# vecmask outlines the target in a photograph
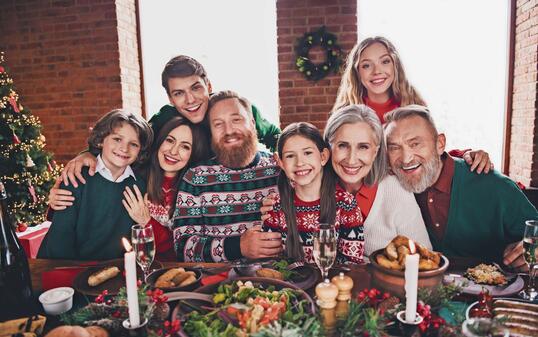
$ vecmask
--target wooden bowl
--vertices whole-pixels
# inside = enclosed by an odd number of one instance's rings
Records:
[[[376,259],[377,255],[383,253],[384,249],[381,249],[371,253],[370,260],[372,268],[372,287],[378,288],[379,290],[388,292],[402,299],[405,299],[405,291],[404,287],[405,283],[405,271],[401,270],[388,269],[378,264]],[[423,271],[419,271],[418,280],[418,288],[434,288],[442,284],[444,274],[449,265],[449,260],[442,254],[440,267],[433,270]]]

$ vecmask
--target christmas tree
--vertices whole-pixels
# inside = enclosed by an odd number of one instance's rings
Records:
[[[41,133],[41,125],[39,119],[20,104],[20,98],[13,86],[13,80],[9,75],[4,65],[4,53],[0,51],[0,179],[4,184],[8,193],[8,203],[10,210],[20,228],[37,224],[44,222],[47,205],[46,201],[48,193],[61,169],[52,159],[52,154],[44,151],[45,143],[45,138]]]

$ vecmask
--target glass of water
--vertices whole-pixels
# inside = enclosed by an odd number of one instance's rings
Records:
[[[153,262],[155,253],[155,246],[154,235],[152,227],[148,226],[134,225],[131,231],[131,240],[134,250],[136,254],[136,260],[138,264],[142,270],[144,274],[144,281],[150,273],[150,267]]]
[[[538,220],[527,220],[525,223],[525,230],[523,239],[524,255],[525,260],[529,267],[529,281],[526,289],[520,292],[519,296],[527,300],[533,301],[538,298],[538,292],[535,286],[535,268],[537,265],[538,241]]]
[[[329,270],[335,262],[337,248],[335,226],[332,224],[324,223],[320,223],[319,230],[318,232],[314,234],[313,245],[313,256],[316,263],[321,272],[322,280],[327,279]]]

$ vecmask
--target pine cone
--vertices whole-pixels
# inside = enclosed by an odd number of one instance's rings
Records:
[[[104,319],[89,321],[86,322],[86,325],[90,326],[95,325],[99,326],[103,328],[109,332],[114,336],[118,333],[122,331],[122,323],[120,320],[114,319],[104,318]]]
[[[163,320],[163,321],[167,319],[170,312],[170,308],[168,304],[166,303],[157,303],[154,312],[154,317],[159,320]]]
[[[91,311],[94,315],[92,316],[100,318],[109,317],[112,313],[114,311],[112,307],[103,303],[90,303],[87,307],[87,309]]]
[[[384,300],[379,304],[378,309],[379,309],[384,312],[394,308],[394,307],[400,303],[400,299],[394,296],[392,296]]]

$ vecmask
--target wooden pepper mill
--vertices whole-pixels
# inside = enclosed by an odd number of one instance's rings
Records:
[[[318,300],[317,301],[318,305],[323,309],[333,309],[336,305],[336,298],[338,295],[338,290],[337,286],[332,283],[327,279],[325,279],[324,282],[319,283],[315,288],[315,292]]]
[[[340,272],[339,275],[333,277],[331,281],[331,282],[337,286],[338,290],[338,294],[337,299],[340,301],[347,301],[351,299],[351,291],[353,287],[353,280],[342,272]]]

